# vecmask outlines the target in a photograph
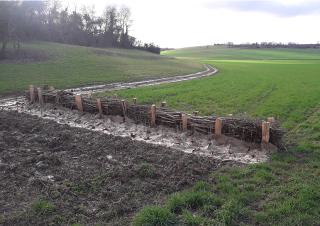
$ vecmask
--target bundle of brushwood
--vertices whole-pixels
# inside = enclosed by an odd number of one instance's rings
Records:
[[[133,120],[137,123],[142,123],[146,125],[149,125],[150,123],[150,106],[146,105],[142,105],[132,104],[128,103],[127,107],[127,111],[126,113],[128,118],[132,119]]]
[[[188,122],[187,126],[189,130],[190,129],[194,132],[196,131],[200,133],[209,134],[211,134],[215,132],[215,128],[214,128],[216,117],[212,116],[191,116],[188,118]]]
[[[30,102],[44,102],[58,104],[68,108],[91,113],[98,113],[106,115],[115,115],[130,119],[137,123],[141,123],[153,126],[158,125],[162,125],[174,128],[205,134],[221,134],[239,139],[247,142],[258,143],[269,142],[281,149],[284,148],[282,140],[284,133],[277,122],[273,121],[267,122],[255,119],[250,119],[243,117],[227,117],[205,116],[191,115],[184,113],[175,111],[162,106],[157,108],[153,105],[141,105],[136,103],[136,99],[133,103],[116,98],[100,98],[98,99],[87,96],[76,95],[71,92],[62,91],[47,87],[37,88],[30,86],[29,90],[26,95]]]
[[[163,125],[175,128],[181,128],[181,113],[179,112],[174,111],[170,109],[162,107],[158,107],[156,111],[156,124],[161,125]]]

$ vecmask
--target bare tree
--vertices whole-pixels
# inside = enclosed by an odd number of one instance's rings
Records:
[[[10,27],[11,13],[14,2],[0,2],[0,40],[2,44],[1,47],[0,58],[5,58],[6,56],[6,48],[10,38]]]
[[[121,47],[126,48],[127,48],[131,47],[133,43],[130,42],[130,38],[128,32],[129,34],[129,29],[131,25],[132,20],[130,19],[131,17],[131,12],[129,7],[124,6],[122,7],[121,7],[118,13],[119,22],[120,28],[121,26],[120,43]]]

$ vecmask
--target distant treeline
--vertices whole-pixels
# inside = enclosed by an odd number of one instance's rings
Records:
[[[240,48],[238,47],[245,48],[320,48],[320,43],[314,44],[306,44],[288,43],[287,44],[281,43],[269,42],[253,43],[235,44],[231,42],[227,42],[229,43],[219,44],[213,44],[216,46],[225,46],[231,48]]]
[[[59,1],[0,1],[0,36],[1,48],[0,57],[5,57],[8,43],[13,43],[14,50],[19,50],[21,41],[30,40],[40,40],[58,42],[85,46],[104,47],[135,48],[144,50],[159,54],[161,49],[152,43],[143,43],[139,41],[134,37],[129,34],[130,28],[132,24],[130,8],[124,7],[118,8],[110,5],[106,7],[102,16],[97,16],[93,8],[83,6],[79,11],[75,9],[71,11],[68,7],[63,8]]]

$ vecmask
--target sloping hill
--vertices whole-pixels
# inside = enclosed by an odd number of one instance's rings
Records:
[[[28,84],[48,84],[53,85],[59,88],[74,87],[90,84],[95,84],[122,81],[134,81],[149,78],[165,77],[169,76],[180,75],[199,71],[203,69],[202,64],[177,59],[170,57],[157,55],[142,51],[136,50],[116,49],[112,48],[108,49],[104,49],[76,46],[55,43],[43,42],[34,42],[30,43],[24,43],[21,52],[17,55],[8,60],[0,61],[0,93],[7,93],[24,90]]]
[[[320,59],[320,49],[306,49],[284,48],[256,49],[240,48],[232,48],[212,46],[201,46],[199,47],[193,47],[178,49],[177,50],[163,51],[162,54],[164,55],[177,57],[188,58],[207,60],[209,59],[216,60],[305,60]]]

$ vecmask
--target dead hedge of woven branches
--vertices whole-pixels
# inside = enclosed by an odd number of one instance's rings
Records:
[[[150,117],[151,111],[151,106],[138,104],[115,98],[104,97],[106,98],[100,98],[102,114],[107,115],[115,115],[130,119],[137,123],[141,123],[147,125],[151,125]],[[258,143],[262,143],[262,120],[256,119],[250,119],[243,117],[218,117],[223,120],[221,131],[223,135],[233,137],[247,142]],[[75,100],[75,94],[68,92],[57,90],[41,89],[41,95],[44,103],[53,103],[72,109],[78,109]],[[215,134],[215,122],[217,118],[216,116],[197,116],[187,114],[187,130],[204,134]],[[175,111],[165,107],[157,107],[156,112],[155,125],[162,125],[179,129],[182,129],[182,114],[186,114],[181,112]],[[273,122],[270,124],[269,137],[270,135],[269,142],[281,149],[284,147],[282,140],[284,133],[277,122]],[[81,97],[83,112],[95,113],[99,113],[99,109],[97,103],[97,99],[87,96]],[[38,89],[34,89],[34,96],[32,101],[39,101]],[[26,94],[26,97],[30,100],[31,96],[29,90]]]

